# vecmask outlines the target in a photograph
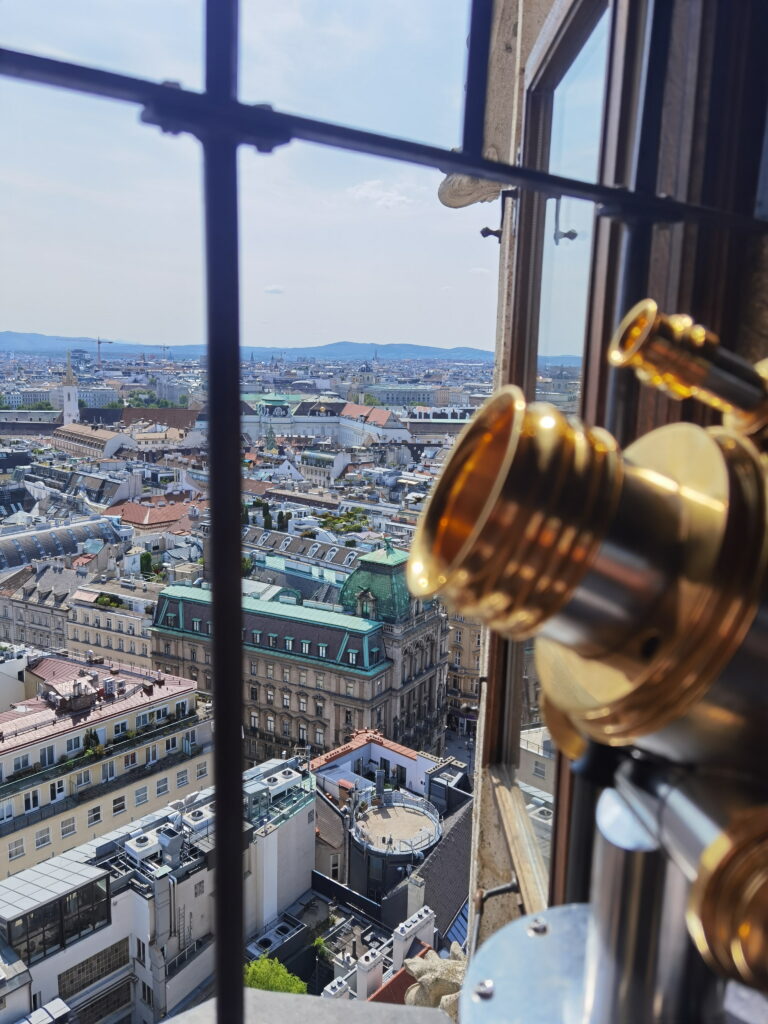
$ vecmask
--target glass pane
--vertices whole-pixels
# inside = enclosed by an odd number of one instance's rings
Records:
[[[546,200],[539,301],[537,399],[551,403],[565,414],[578,414],[580,408],[582,368],[594,228],[594,208],[591,203],[566,197]],[[608,13],[602,15],[586,42],[553,91],[548,168],[552,173],[593,182],[598,176],[608,36]],[[548,731],[543,724],[540,705],[540,686],[536,670],[533,641],[524,644],[520,769],[517,776],[525,790],[529,811],[544,859],[549,864],[554,807],[555,750]]]
[[[599,20],[585,44],[555,89],[553,97],[549,165],[551,173],[589,181],[597,179],[607,56],[608,32],[608,16],[607,11]]]
[[[302,0],[247,0],[242,4],[241,95],[245,102],[267,102],[279,109],[447,147],[459,145],[461,133],[469,10],[467,1],[446,3],[441,0],[421,0],[417,2],[360,3],[356,0]]]
[[[196,0],[177,0],[171,3],[154,0],[131,0],[130,4],[117,0],[66,0],[5,0],[0,8],[0,45],[59,60],[79,63],[160,81],[176,80],[187,88],[200,89],[203,81],[203,4]]]

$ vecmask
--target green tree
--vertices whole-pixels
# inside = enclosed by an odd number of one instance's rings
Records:
[[[331,950],[325,940],[322,936],[318,936],[312,943],[312,946],[315,952],[316,957],[321,960],[330,961],[332,956]]]
[[[184,407],[188,407],[188,396],[185,394],[180,394],[178,402],[179,406]]]
[[[277,516],[277,531],[284,531],[285,527],[285,517],[283,511],[279,509]]]
[[[241,574],[244,578],[249,576],[252,568],[252,562],[250,556],[244,555],[241,559]]]
[[[363,397],[363,404],[369,406],[378,406],[382,403],[372,395],[366,392]]]
[[[249,523],[249,519],[248,510],[244,501],[241,501],[241,524],[247,526]]]
[[[140,570],[141,574],[146,576],[152,574],[152,560],[150,552],[146,551],[140,555]]]
[[[268,504],[263,505],[263,513],[264,527],[266,530],[270,530],[273,528],[273,524],[271,512]]]
[[[291,974],[283,964],[276,958],[262,957],[253,961],[244,967],[244,983],[246,987],[272,991],[306,994],[308,985],[295,975]]]

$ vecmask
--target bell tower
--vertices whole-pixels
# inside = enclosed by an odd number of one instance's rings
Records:
[[[63,425],[68,425],[79,422],[79,412],[77,382],[72,370],[70,353],[68,350],[66,372],[62,380],[61,388],[62,392],[63,408]]]

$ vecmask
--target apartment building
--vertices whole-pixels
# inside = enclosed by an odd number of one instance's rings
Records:
[[[48,651],[65,649],[70,595],[88,575],[85,570],[78,571],[62,565],[37,563],[5,571],[0,576],[0,639],[6,642],[27,643]]]
[[[246,734],[246,757],[255,762],[279,750],[311,746],[315,753],[345,742],[357,729],[378,729],[387,737],[439,754],[443,750],[445,723],[446,628],[444,615],[435,602],[416,603],[407,592],[404,575],[407,553],[387,547],[359,557],[358,566],[344,581],[338,606],[303,600],[296,591],[276,586],[259,597],[243,596],[244,727]],[[161,593],[151,633],[153,666],[199,681],[202,692],[212,687],[212,626],[211,591],[201,586],[173,585]]]
[[[0,883],[0,976],[4,982],[0,1024],[14,1024],[25,1014],[56,999],[63,1000],[79,1024],[149,1024],[198,1003],[212,991],[214,978],[214,790],[208,788],[102,835]],[[314,851],[314,781],[305,764],[295,759],[268,762],[244,774],[243,870],[246,937],[260,933],[311,886]]]
[[[194,681],[173,676],[150,675],[124,669],[114,672],[100,666],[85,666],[66,658],[43,657],[27,666],[25,685],[27,696],[0,715],[0,871],[11,874],[60,853],[123,822],[131,820],[209,783],[212,775],[212,731],[209,710],[197,707],[197,687]]]
[[[121,663],[145,670],[151,669],[150,630],[158,597],[162,589],[161,585],[137,580],[121,579],[112,581],[81,585],[75,590],[70,599],[66,646],[72,656],[86,658],[91,656],[117,660]]]
[[[481,625],[457,613],[449,613],[448,621],[450,629],[449,641],[448,688],[448,726],[460,735],[473,736],[476,732],[480,692],[480,681],[483,651],[483,629]]]

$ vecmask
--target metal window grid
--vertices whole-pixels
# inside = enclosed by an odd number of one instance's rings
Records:
[[[263,154],[297,140],[473,176],[549,196],[568,196],[594,202],[598,214],[630,223],[691,222],[748,231],[765,231],[766,223],[736,214],[677,201],[671,198],[569,179],[530,168],[487,160],[483,156],[484,119],[494,0],[472,0],[462,150],[455,151],[277,111],[268,106],[251,106],[238,101],[239,0],[207,0],[205,22],[205,90],[198,92],[0,47],[0,75],[140,105],[142,121],[172,133],[192,133],[203,147],[207,310],[207,340],[210,410],[210,449],[216,452],[210,476],[212,534],[213,646],[214,684],[215,765],[217,796],[216,837],[216,958],[217,1020],[233,1024],[243,1020],[242,957],[243,953],[242,804],[242,705],[231,697],[242,680],[240,588],[229,585],[240,578],[240,516],[239,301],[237,146],[250,144]]]

